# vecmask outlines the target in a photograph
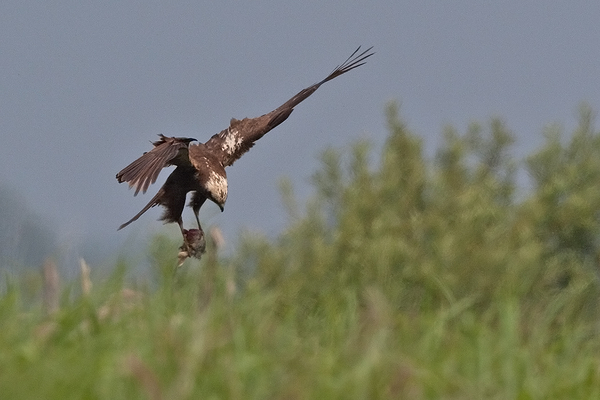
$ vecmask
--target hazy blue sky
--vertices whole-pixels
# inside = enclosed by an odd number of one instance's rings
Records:
[[[575,125],[577,107],[583,100],[600,111],[600,2],[585,1],[321,1],[201,2],[187,1],[1,1],[0,8],[0,185],[12,187],[27,199],[27,205],[57,227],[61,242],[92,240],[100,246],[125,242],[129,237],[157,229],[177,231],[176,225],[161,228],[156,207],[123,232],[115,229],[144,206],[168,174],[167,170],[145,196],[136,196],[114,178],[116,172],[147,150],[157,134],[195,137],[203,141],[227,126],[230,118],[255,117],[274,108],[301,89],[323,78],[359,45],[374,46],[377,54],[364,66],[327,84],[298,108],[287,121],[265,137],[229,170],[229,195],[224,214],[208,202],[201,215],[205,225],[220,225],[231,244],[240,226],[274,235],[284,226],[285,216],[277,191],[278,178],[289,175],[301,196],[309,194],[308,179],[317,166],[316,157],[325,146],[344,146],[363,136],[380,145],[385,137],[384,105],[391,99],[399,100],[404,120],[433,148],[445,124],[451,124],[463,131],[471,120],[486,122],[491,116],[501,116],[518,137],[518,147],[529,150],[540,143],[543,126],[557,121],[569,129]],[[191,226],[191,213],[184,214]]]

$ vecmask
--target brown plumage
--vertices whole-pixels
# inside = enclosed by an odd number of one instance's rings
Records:
[[[130,220],[119,227],[121,229],[138,219],[145,211],[160,204],[166,208],[160,220],[167,222],[178,222],[184,239],[184,246],[187,242],[181,215],[184,209],[187,192],[193,192],[189,206],[192,207],[200,232],[202,232],[198,216],[199,210],[207,199],[213,201],[223,211],[227,196],[227,180],[225,168],[231,165],[253,146],[256,141],[288,118],[295,106],[311,95],[323,84],[347,72],[364,64],[366,59],[372,55],[371,48],[359,53],[360,46],[346,61],[337,67],[323,80],[301,91],[275,110],[256,118],[232,119],[229,127],[214,135],[206,143],[189,144],[197,139],[160,136],[159,140],[153,143],[154,148],[120,171],[116,176],[119,182],[128,182],[129,187],[135,187],[135,196],[141,191],[145,193],[151,183],[155,182],[162,168],[173,165],[176,167],[159,191],[141,211]]]

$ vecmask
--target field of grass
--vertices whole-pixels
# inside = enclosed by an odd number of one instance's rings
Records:
[[[322,285],[319,281],[302,282],[300,273],[280,289],[251,278],[243,287],[235,287],[225,267],[212,276],[194,270],[179,276],[174,283],[165,282],[155,289],[144,288],[126,289],[114,278],[88,295],[72,300],[65,294],[58,312],[46,317],[40,307],[24,308],[17,286],[11,285],[0,301],[0,387],[3,399],[192,399],[200,398],[243,399],[332,399],[410,398],[591,399],[600,397],[600,345],[597,322],[584,315],[590,293],[596,294],[596,282],[579,282],[559,292],[538,310],[529,302],[511,298],[500,299],[482,308],[476,297],[449,299],[437,307],[395,304],[402,299],[402,288],[394,300],[375,283],[362,287]],[[314,297],[305,292],[324,290]],[[406,302],[415,302],[411,295]],[[295,288],[306,293],[294,293]]]
[[[389,116],[390,135],[377,165],[371,166],[369,146],[358,142],[347,155],[331,149],[323,154],[321,167],[314,176],[316,195],[303,209],[296,205],[290,184],[282,183],[283,198],[291,216],[288,228],[275,240],[246,235],[234,255],[219,258],[212,246],[201,262],[189,262],[174,273],[177,244],[165,237],[156,237],[149,252],[154,274],[146,279],[126,279],[128,265],[118,265],[109,277],[92,276],[93,287],[87,294],[78,281],[63,285],[56,308],[45,302],[39,277],[3,276],[0,294],[0,399],[595,399],[600,398],[600,287],[597,279],[600,239],[600,135],[592,130],[590,114],[583,110],[579,129],[567,140],[549,133],[546,145],[526,160],[525,167],[535,183],[525,195],[515,194],[515,163],[510,157],[511,135],[499,120],[485,128],[474,126],[464,136],[448,129],[444,145],[434,160],[425,160],[419,139],[408,131],[391,108]]]

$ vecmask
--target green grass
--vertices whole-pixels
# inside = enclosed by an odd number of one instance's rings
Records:
[[[481,312],[469,297],[435,309],[402,313],[376,285],[362,288],[340,287],[323,295],[336,305],[315,315],[302,306],[285,302],[289,294],[249,283],[232,291],[231,275],[220,271],[208,285],[204,273],[189,273],[174,283],[165,282],[156,289],[137,288],[135,293],[121,293],[122,287],[114,282],[93,290],[91,296],[63,299],[59,313],[45,317],[40,308],[23,306],[17,287],[12,285],[0,299],[0,387],[3,399],[138,399],[150,398],[185,399],[204,398],[227,399],[362,399],[383,398],[590,399],[600,397],[600,343],[595,322],[570,317],[570,304],[578,303],[596,282],[578,285],[560,293],[540,312],[531,313],[515,299],[499,300]],[[289,286],[301,286],[307,282],[291,282]]]

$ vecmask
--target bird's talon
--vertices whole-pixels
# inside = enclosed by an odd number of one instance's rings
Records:
[[[184,240],[182,245],[180,246],[178,255],[179,265],[181,265],[187,258],[194,257],[200,259],[202,255],[205,251],[206,244],[203,231],[197,229],[193,229],[185,230],[184,228],[183,233]]]

